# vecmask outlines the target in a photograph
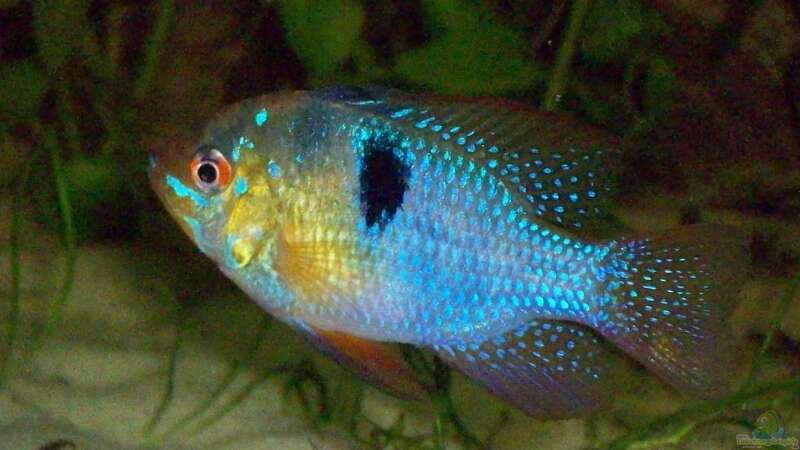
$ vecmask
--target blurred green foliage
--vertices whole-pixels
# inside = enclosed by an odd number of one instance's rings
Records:
[[[315,79],[335,79],[335,74],[343,60],[351,55],[360,37],[360,31],[364,23],[364,11],[361,5],[354,0],[285,0],[280,3],[281,14],[285,28],[288,42]]]
[[[90,32],[86,15],[89,5],[89,0],[35,0],[34,5],[34,31],[40,61],[52,75],[57,73],[68,59],[82,44]]]
[[[441,93],[466,95],[497,94],[523,91],[544,83],[546,79],[545,69],[536,66],[525,46],[524,38],[521,33],[499,22],[485,6],[457,0],[428,0],[423,3],[426,18],[431,29],[432,40],[422,48],[412,49],[398,56],[394,70],[397,75],[406,81]]]
[[[110,2],[101,23],[89,21],[89,0],[37,0],[32,3],[32,25],[37,54],[0,66],[0,126],[7,129],[36,120],[46,95],[55,98],[58,119],[47,121],[60,132],[58,142],[66,147],[65,163],[70,202],[80,220],[76,227],[78,241],[110,235],[99,228],[111,226],[107,218],[97,216],[108,205],[118,204],[125,194],[137,196],[146,191],[143,175],[123,176],[122,171],[141,170],[144,154],[138,149],[147,128],[161,119],[147,111],[148,100],[167,93],[158,83],[176,83],[162,75],[176,21],[171,0],[146,5],[151,21],[142,39],[131,39],[122,19],[134,7]],[[461,95],[511,95],[529,98],[542,95],[551,81],[551,67],[536,56],[543,49],[529,48],[530,35],[497,14],[491,4],[464,0],[421,0],[419,13],[430,37],[421,45],[406,47],[382,60],[376,54],[378,50],[363,39],[368,24],[367,4],[354,0],[285,0],[269,5],[278,10],[287,45],[302,63],[311,86],[341,83],[380,83]],[[580,32],[579,64],[558,99],[562,104],[619,133],[648,130],[669,111],[676,84],[671,61],[653,49],[653,42],[670,29],[657,15],[633,0],[618,1],[604,0],[593,3]],[[625,65],[623,86],[641,78],[645,80],[640,104],[634,106],[627,89],[605,96],[594,95],[591,77],[583,76],[581,66],[588,66]],[[58,229],[56,195],[40,195],[41,218]],[[184,105],[183,110],[191,110],[192,97],[161,99]],[[203,73],[191,73],[189,83],[202,83]],[[392,3],[377,2],[377,8],[392,9]],[[552,41],[546,36],[534,36],[533,42]],[[227,33],[244,32],[234,26]],[[14,1],[2,6],[14,8]],[[93,127],[81,122],[89,119]]]
[[[4,123],[15,122],[23,122],[35,117],[48,86],[48,80],[34,61],[28,59],[10,63],[0,68],[0,116],[5,118]]]

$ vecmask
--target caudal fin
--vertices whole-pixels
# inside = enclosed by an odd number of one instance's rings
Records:
[[[706,397],[719,396],[728,391],[733,373],[733,344],[725,325],[745,268],[745,240],[743,234],[730,227],[714,225],[700,225],[687,227],[653,236],[622,240],[616,244],[606,259],[603,304],[595,325],[603,335],[668,383],[691,394]]]

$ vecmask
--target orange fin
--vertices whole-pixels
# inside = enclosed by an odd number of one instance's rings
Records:
[[[304,324],[301,329],[309,340],[339,363],[353,371],[363,379],[381,389],[395,396],[406,399],[420,399],[426,396],[425,385],[419,377],[411,368],[407,366],[400,352],[389,344],[373,341],[336,331],[319,330]]]

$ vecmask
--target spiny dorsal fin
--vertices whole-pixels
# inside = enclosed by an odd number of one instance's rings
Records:
[[[583,228],[590,220],[603,214],[602,204],[610,192],[617,156],[617,142],[613,137],[561,114],[535,110],[519,103],[485,99],[448,98],[407,94],[399,91],[375,87],[355,88],[337,87],[314,92],[315,98],[345,105],[379,117],[407,131],[410,135],[425,139],[428,144],[460,152],[482,164],[485,169],[496,175],[532,214],[558,226],[571,229]]]

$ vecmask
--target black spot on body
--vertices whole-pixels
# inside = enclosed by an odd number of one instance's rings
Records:
[[[360,198],[361,206],[368,228],[377,223],[382,230],[391,221],[397,211],[402,205],[404,195],[408,187],[409,169],[394,152],[395,146],[393,142],[382,139],[372,139],[365,143],[363,161],[360,176]]]

